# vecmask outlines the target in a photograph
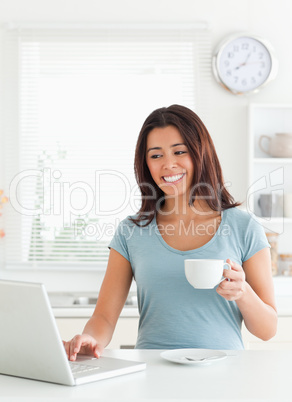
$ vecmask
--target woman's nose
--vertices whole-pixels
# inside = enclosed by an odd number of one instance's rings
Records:
[[[171,168],[176,167],[177,163],[175,155],[166,155],[164,158],[164,160],[163,167],[167,169],[167,168]]]

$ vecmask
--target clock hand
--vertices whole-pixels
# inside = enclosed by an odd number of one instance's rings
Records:
[[[255,64],[264,63],[261,61],[256,61],[252,62],[246,63],[247,65],[251,64]]]
[[[246,64],[251,54],[252,53],[249,53],[244,63],[245,64]]]
[[[246,60],[238,66],[234,68],[236,69],[234,70],[237,70],[241,68],[242,66],[246,65],[249,58],[251,54],[250,52],[247,56]]]

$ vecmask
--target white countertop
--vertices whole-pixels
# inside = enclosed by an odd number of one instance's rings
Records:
[[[203,401],[258,402],[262,401],[287,402],[292,400],[291,371],[292,351],[227,351],[230,355],[226,359],[200,366],[175,364],[162,359],[159,350],[106,350],[104,355],[146,362],[148,367],[144,371],[75,387],[65,386],[0,375],[0,402],[31,402],[32,400],[56,402],[65,401],[83,402],[90,401],[133,401],[137,402],[148,401],[179,401],[188,400]]]

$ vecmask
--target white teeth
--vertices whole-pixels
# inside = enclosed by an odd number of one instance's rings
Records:
[[[168,176],[164,176],[163,179],[167,182],[174,182],[180,179],[185,175],[183,174],[179,174],[181,175]]]

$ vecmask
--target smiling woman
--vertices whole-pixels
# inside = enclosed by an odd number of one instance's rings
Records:
[[[129,291],[132,279],[136,280],[139,311],[140,315],[137,348],[162,349],[188,348],[229,349],[242,349],[241,323],[243,319],[250,332],[263,339],[269,339],[276,333],[277,319],[271,274],[269,246],[262,227],[247,213],[239,210],[224,185],[222,172],[212,140],[202,120],[191,110],[179,104],[154,110],[146,119],[139,134],[135,156],[135,173],[142,196],[142,205],[137,215],[128,217],[121,222],[110,244],[110,255],[107,269],[93,316],[86,325],[83,333],[64,343],[69,357],[74,361],[79,351],[99,356],[110,341],[120,313]],[[186,259],[220,260],[227,261],[230,267],[222,273],[225,279],[212,289],[194,289],[188,282],[184,273],[184,263]]]

